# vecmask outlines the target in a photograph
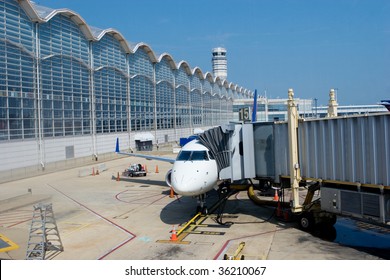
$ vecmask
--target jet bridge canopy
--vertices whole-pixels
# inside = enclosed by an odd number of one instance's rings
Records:
[[[199,135],[199,140],[204,146],[208,148],[215,159],[218,167],[218,171],[230,166],[229,137],[230,139],[229,130],[225,130],[220,126],[208,130],[203,133]]]
[[[253,129],[251,124],[231,123],[230,124],[210,129],[199,135],[199,141],[210,150],[217,163],[219,175],[219,179],[232,181],[255,177],[255,168],[253,144]]]

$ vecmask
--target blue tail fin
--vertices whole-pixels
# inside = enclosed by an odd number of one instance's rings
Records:
[[[119,138],[117,138],[116,143],[116,145],[115,152],[118,153],[120,152],[119,147]]]
[[[389,112],[390,110],[390,100],[381,100],[380,106],[381,105],[385,106],[388,110]]]
[[[256,122],[257,120],[257,91],[255,88],[254,98],[252,112],[252,122]]]

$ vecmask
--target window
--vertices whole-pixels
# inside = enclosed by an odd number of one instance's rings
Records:
[[[208,154],[207,156],[207,151],[181,151],[178,156],[176,160],[179,161],[204,161],[204,160],[208,161],[209,159]]]
[[[194,161],[198,161],[209,160],[208,156],[207,155],[207,151],[193,151],[191,156],[191,160]]]

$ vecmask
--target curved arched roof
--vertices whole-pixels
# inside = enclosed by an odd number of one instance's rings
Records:
[[[95,35],[96,40],[100,40],[105,34],[109,34],[113,36],[120,44],[126,53],[130,53],[131,52],[131,48],[130,50],[129,45],[126,40],[124,36],[118,31],[112,28],[107,29],[103,30],[96,36]]]
[[[233,89],[242,94],[250,95],[251,91],[238,86],[231,83],[227,86],[225,86],[226,80],[222,81],[219,77],[215,77],[209,72],[204,73],[199,67],[196,67],[191,70],[189,63],[183,60],[176,64],[172,56],[167,53],[163,53],[162,55],[158,56],[148,44],[142,42],[134,44],[129,43],[126,39],[120,32],[113,28],[101,29],[88,25],[84,19],[77,13],[67,8],[55,9],[50,8],[39,5],[29,0],[18,0],[23,9],[33,22],[43,23],[49,21],[57,15],[64,15],[68,17],[76,24],[87,39],[91,41],[98,41],[106,34],[112,35],[120,44],[125,52],[129,54],[134,54],[140,47],[146,52],[153,63],[158,63],[165,57],[167,57],[172,69],[178,69],[183,66],[188,75],[192,75],[197,74],[201,79],[208,80],[213,83],[217,83],[226,87]]]
[[[214,81],[214,79],[211,73],[210,72],[206,72],[204,76],[204,79],[210,81],[208,82],[213,83]]]
[[[148,44],[141,42],[136,44],[131,53],[135,53],[138,49],[142,49],[146,52],[149,57],[151,61],[151,62],[156,63],[158,62],[157,56],[155,54],[152,49]]]
[[[223,88],[224,86],[227,90],[229,88],[229,84],[227,80],[225,78],[222,82]]]
[[[167,53],[162,53],[164,54],[161,54],[158,60],[158,62],[160,62],[165,58],[166,58],[171,68],[172,69],[176,69],[176,65],[174,60],[172,56],[171,55]]]
[[[189,65],[186,61],[182,60],[182,62],[181,60],[177,66],[179,70],[181,66],[182,67],[185,69],[185,70],[187,74],[188,75],[192,75],[192,73],[191,69]]]
[[[204,76],[202,70],[198,67],[197,66],[192,70],[192,74],[194,75],[198,75],[199,78],[204,79]]]

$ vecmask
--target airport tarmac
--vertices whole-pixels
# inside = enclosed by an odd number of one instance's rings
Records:
[[[246,242],[238,256],[244,255],[245,259],[280,260],[371,260],[380,258],[370,254],[321,239],[309,233],[300,230],[294,222],[287,223],[274,218],[274,208],[256,206],[247,196],[246,192],[241,192],[233,196],[227,201],[223,219],[226,225],[220,225],[215,220],[216,214],[207,217],[181,240],[176,242],[169,241],[173,227],[177,231],[195,215],[196,199],[178,196],[170,197],[170,191],[165,182],[165,176],[172,164],[129,157],[118,157],[118,159],[105,162],[106,170],[94,175],[80,177],[79,174],[97,170],[100,163],[6,183],[0,184],[0,233],[17,244],[19,249],[0,253],[0,259],[25,260],[33,208],[38,203],[51,203],[64,250],[60,252],[46,252],[46,259],[67,260],[208,260],[234,256],[241,243]],[[118,171],[120,175],[132,163],[140,163],[147,166],[148,172],[147,177],[121,178],[117,180]],[[209,206],[217,198],[211,194]],[[162,156],[176,156],[164,154]]]

